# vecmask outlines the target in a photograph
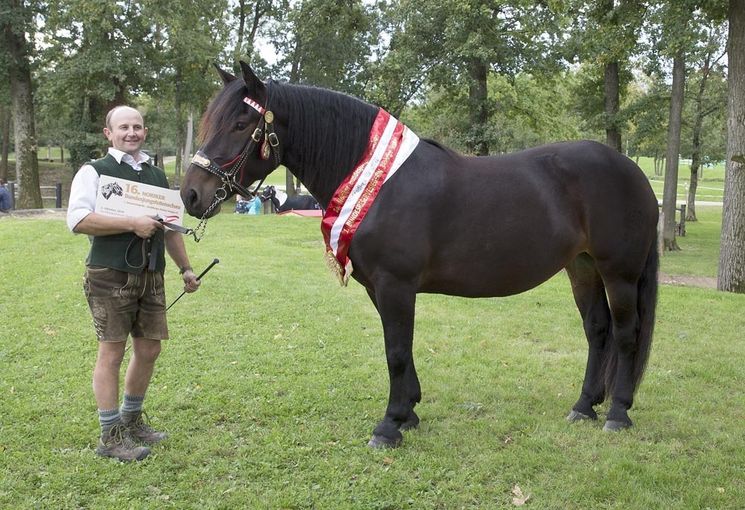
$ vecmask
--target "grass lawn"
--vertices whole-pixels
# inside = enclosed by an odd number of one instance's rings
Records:
[[[707,167],[700,170],[698,186],[696,192],[696,200],[707,202],[721,202],[723,197],[725,170],[724,164],[720,163],[712,167]],[[661,200],[663,195],[664,181],[664,175],[655,175],[653,158],[642,157],[638,159],[638,164],[649,178],[652,186],[656,194]],[[678,172],[677,200],[684,203],[687,201],[687,197],[690,181],[690,165],[680,162]]]
[[[62,220],[0,218],[0,265],[5,271],[0,308],[3,325],[0,342],[0,508],[241,508],[398,509],[511,508],[516,485],[529,497],[528,508],[742,508],[745,498],[744,363],[745,296],[687,287],[661,286],[655,340],[647,374],[631,413],[637,427],[619,434],[602,433],[602,423],[567,424],[564,417],[579,394],[587,347],[564,273],[530,292],[508,298],[472,300],[423,294],[418,301],[415,354],[423,391],[420,429],[405,433],[403,446],[395,450],[370,450],[365,444],[384,410],[388,388],[381,329],[376,313],[358,284],[341,289],[324,265],[318,219],[223,214],[210,221],[202,243],[188,243],[193,264],[199,271],[216,256],[222,261],[206,276],[200,292],[182,298],[169,314],[171,339],[166,342],[146,403],[154,425],[166,429],[171,437],[143,462],[129,465],[95,457],[94,450],[98,428],[90,382],[96,347],[81,284],[87,238],[68,234]],[[707,209],[701,222],[690,225],[683,252],[663,256],[663,271],[686,267],[694,274],[709,275],[715,249],[710,246],[718,209]],[[178,274],[172,264],[167,271],[169,301],[179,294]],[[679,260],[687,251],[702,264]]]

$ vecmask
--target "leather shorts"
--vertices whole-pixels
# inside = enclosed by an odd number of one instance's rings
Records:
[[[99,266],[87,266],[84,278],[84,291],[90,308],[98,341],[117,342],[126,341],[128,336],[157,340],[168,339],[168,333],[163,273],[159,272],[143,271],[139,273],[130,273]]]

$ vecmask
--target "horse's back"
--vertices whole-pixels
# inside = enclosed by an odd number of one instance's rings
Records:
[[[494,296],[518,293],[540,284],[564,267],[581,252],[600,257],[628,257],[633,243],[646,243],[655,232],[657,205],[646,178],[634,162],[596,142],[570,142],[553,144],[504,155],[484,157],[466,157],[437,145],[423,141],[408,161],[385,186],[358,233],[359,241],[353,243],[351,254],[365,267],[375,263],[384,264],[401,276],[415,279],[420,291],[472,296]],[[618,235],[632,239],[631,243],[618,241]]]

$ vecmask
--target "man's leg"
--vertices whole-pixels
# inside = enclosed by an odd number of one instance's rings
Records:
[[[161,344],[160,340],[152,340],[144,338],[133,338],[132,342],[133,348],[133,353],[129,363],[125,378],[125,393],[132,396],[144,396],[150,383],[156,361],[161,351]]]
[[[116,458],[123,461],[142,460],[149,454],[149,449],[135,445],[132,441],[121,421],[118,405],[120,367],[124,356],[126,342],[106,342],[100,341],[96,363],[93,375],[93,389],[99,412],[99,418],[101,425],[101,438],[96,451],[99,455]]]
[[[98,354],[93,374],[93,390],[99,413],[105,413],[110,416],[114,410],[118,410],[119,388],[119,380],[120,368],[123,358],[125,350],[125,341],[117,342],[106,342],[100,341],[98,344]],[[117,420],[109,420],[114,423],[119,421],[117,412]],[[102,423],[102,428],[106,424]]]
[[[151,444],[161,441],[167,437],[166,433],[153,430],[142,418],[142,406],[153,372],[155,363],[161,351],[161,341],[142,338],[133,338],[133,353],[131,357],[125,378],[125,391],[124,402],[121,410],[122,420],[132,436],[140,441]]]

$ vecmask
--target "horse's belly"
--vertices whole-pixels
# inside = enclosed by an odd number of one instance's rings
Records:
[[[473,246],[469,249],[444,249],[431,259],[420,280],[420,292],[438,293],[468,297],[494,297],[512,295],[526,291],[539,285],[553,276],[568,264],[581,250],[579,239],[564,238],[562,242],[546,242],[541,247],[525,246],[491,247],[486,242]]]
[[[518,294],[534,288],[547,280],[562,269],[562,267],[553,267],[549,270],[524,272],[512,271],[478,271],[472,266],[465,266],[460,270],[452,267],[447,273],[429,274],[423,282],[419,291],[426,293],[434,293],[466,297],[498,297]]]

